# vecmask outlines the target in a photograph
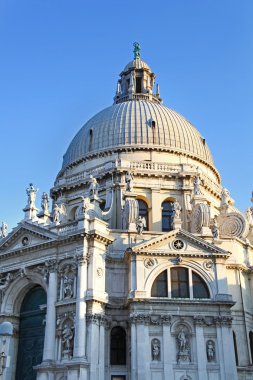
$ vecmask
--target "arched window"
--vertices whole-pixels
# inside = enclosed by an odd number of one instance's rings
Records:
[[[250,330],[249,335],[250,350],[251,354],[251,361],[253,364],[253,332],[251,331]]]
[[[112,328],[111,332],[110,347],[110,361],[111,365],[125,365],[126,363],[126,334],[125,330],[121,327],[117,326],[117,327]]]
[[[151,297],[168,297],[169,294],[171,294],[171,298],[175,298],[206,299],[210,298],[210,295],[208,287],[204,280],[195,272],[190,269],[182,267],[177,266],[170,269],[170,280],[168,283],[168,274],[166,270],[159,274],[153,283],[151,290]]]
[[[234,348],[235,356],[236,364],[238,367],[238,353],[237,348],[236,335],[234,331],[233,332],[233,338]]]
[[[189,286],[188,273],[188,269],[186,268],[177,267],[171,269],[171,294],[172,298],[189,298]]]
[[[209,298],[209,292],[208,288],[206,284],[203,280],[197,273],[193,272],[192,271],[192,276],[193,294],[193,298]]]
[[[173,221],[173,217],[174,203],[171,201],[164,201],[162,204],[162,231],[166,232],[171,231],[173,227],[172,225]]]
[[[168,296],[167,285],[167,270],[165,270],[156,278],[152,286],[151,293],[151,297],[166,297]]]
[[[138,199],[139,211],[139,216],[144,217],[144,218],[146,222],[146,227],[144,227],[144,230],[148,230],[148,206],[146,202],[142,200]]]

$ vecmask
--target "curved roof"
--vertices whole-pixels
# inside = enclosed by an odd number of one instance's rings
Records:
[[[205,162],[205,163],[214,167],[212,157],[209,148],[200,134],[192,124],[176,112],[158,103],[145,100],[133,100],[113,105],[103,110],[90,119],[80,130],[71,142],[63,159],[63,169],[68,166],[83,159],[87,156],[101,151],[122,149],[130,147],[136,149],[161,149],[184,154]]]
[[[129,62],[125,67],[123,71],[125,72],[132,68],[141,69],[146,69],[150,71],[151,71],[151,70],[147,63],[140,59],[141,58],[136,58],[138,59],[135,59]]]

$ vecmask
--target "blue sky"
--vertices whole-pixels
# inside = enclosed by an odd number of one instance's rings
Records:
[[[118,75],[128,61],[132,59],[133,41],[139,41],[142,48],[141,55],[156,74],[164,104],[180,113],[192,122],[206,139],[213,155],[216,166],[221,173],[223,185],[229,189],[237,207],[243,211],[250,205],[251,192],[253,188],[253,134],[252,130],[253,114],[253,0],[200,0],[128,1],[34,0],[0,0],[0,145],[1,167],[0,198],[0,221],[4,220],[13,228],[23,217],[22,209],[26,203],[26,188],[31,181],[40,189],[37,205],[39,206],[42,191],[49,191],[62,164],[62,157],[75,134],[88,119],[102,109],[112,104]]]

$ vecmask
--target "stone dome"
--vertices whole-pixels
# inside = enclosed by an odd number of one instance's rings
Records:
[[[140,59],[135,59],[131,61],[125,66],[124,71],[125,72],[133,68],[138,69],[146,69],[150,71],[151,71],[150,67],[149,66],[147,63]]]
[[[128,149],[142,149],[161,150],[173,152],[189,156],[205,163],[209,166],[213,166],[213,160],[209,149],[204,139],[192,124],[182,116],[176,112],[159,103],[151,101],[138,99],[136,100],[130,100],[113,105],[103,110],[90,119],[80,130],[73,139],[68,148],[63,160],[63,168],[75,163],[90,155],[106,151],[112,151]]]

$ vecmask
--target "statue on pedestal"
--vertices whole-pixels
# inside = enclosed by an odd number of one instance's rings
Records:
[[[94,178],[91,174],[90,177],[89,184],[90,182],[89,189],[89,195],[92,197],[97,197],[98,195],[98,183],[96,179],[97,178]]]
[[[41,207],[44,213],[48,213],[49,211],[48,212],[49,201],[49,197],[47,193],[45,192],[43,192],[41,199]]]
[[[36,195],[39,189],[34,187],[32,183],[30,183],[28,189],[27,187],[26,192],[28,197],[27,206],[29,208],[33,208],[37,207],[35,205]]]

